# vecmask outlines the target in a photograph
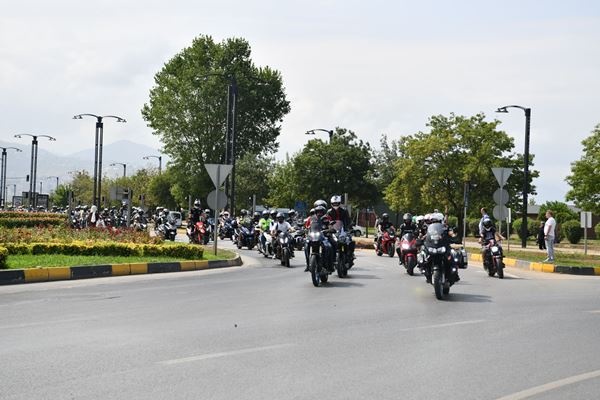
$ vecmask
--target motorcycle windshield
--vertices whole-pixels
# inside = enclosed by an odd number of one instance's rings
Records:
[[[337,220],[333,222],[334,223],[329,226],[333,228],[338,232],[341,232],[339,231],[343,230],[343,222],[339,220]]]
[[[427,229],[426,239],[425,240],[426,246],[431,247],[440,247],[445,245],[444,240],[445,230],[444,226],[440,223],[434,223],[429,225]]]
[[[414,240],[414,234],[412,232],[408,232],[403,235],[402,240],[410,243],[411,242]]]

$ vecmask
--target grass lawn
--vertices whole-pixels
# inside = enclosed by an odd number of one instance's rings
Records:
[[[10,255],[7,259],[8,269],[23,269],[39,267],[64,267],[88,265],[97,265],[154,262],[172,262],[183,261],[182,259],[170,257],[135,257],[113,256],[72,256],[57,254],[51,254],[47,255]],[[220,260],[229,259],[235,257],[235,253],[230,251],[219,249],[216,257],[211,249],[206,248],[203,259],[210,260]]]
[[[582,254],[575,254],[557,251],[555,248],[555,265],[588,267],[600,267],[600,258],[596,255],[589,255],[585,256]],[[514,258],[527,261],[542,262],[546,257],[546,251],[540,251],[539,253],[513,250],[507,252],[505,248],[505,257]]]

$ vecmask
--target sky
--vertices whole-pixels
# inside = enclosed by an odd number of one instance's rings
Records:
[[[535,155],[534,168],[539,170],[537,204],[553,200],[563,201],[569,187],[565,180],[572,162],[582,157],[582,142],[600,122],[600,1],[550,1],[534,0],[474,1],[380,1],[331,0],[317,1],[233,0],[226,2],[198,0],[134,1],[0,0],[0,141],[23,142],[23,149],[29,151],[28,141],[12,138],[19,133],[56,136],[57,142],[40,141],[40,148],[58,154],[69,154],[94,146],[94,119],[72,120],[74,114],[86,113],[121,116],[129,121],[123,125],[107,119],[104,125],[104,144],[126,139],[160,149],[161,143],[141,117],[141,109],[154,83],[153,78],[163,65],[200,35],[211,35],[217,42],[234,36],[246,39],[252,47],[252,58],[257,66],[269,66],[281,72],[291,110],[281,125],[279,160],[300,150],[311,137],[303,134],[309,129],[342,127],[351,130],[377,150],[382,133],[393,139],[427,130],[427,122],[430,116],[455,114],[469,116],[483,112],[489,120],[502,120],[500,128],[515,138],[515,151],[524,152],[524,112],[512,108],[508,114],[495,114],[497,107],[514,104],[532,108],[530,150]]]

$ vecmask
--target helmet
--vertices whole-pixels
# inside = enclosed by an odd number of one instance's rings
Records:
[[[319,205],[314,208],[315,212],[315,216],[316,215],[320,217],[324,215],[325,215],[326,211],[325,207],[321,205]]]
[[[383,213],[382,216],[382,220],[384,221],[388,221],[389,219],[389,215],[387,213]]]
[[[279,211],[276,215],[276,219],[280,222],[283,222],[284,220],[284,215],[280,212]]]
[[[403,217],[403,220],[406,225],[407,223],[407,225],[412,223],[412,215],[409,213],[405,213]]]
[[[430,219],[431,223],[442,222],[444,219],[444,215],[438,212],[433,212],[435,213],[430,214]]]
[[[165,207],[162,211],[166,216],[169,212],[170,211],[166,208]]]
[[[324,207],[325,208],[327,207],[327,203],[323,200],[319,199],[320,200],[315,201],[313,205],[315,208],[315,209],[320,206]]]
[[[275,209],[271,209],[269,213],[272,219],[275,219],[277,214],[277,211]]]
[[[199,208],[201,207],[201,203],[199,199],[196,199],[194,202],[194,207]]]
[[[265,209],[264,211],[263,209],[262,216],[263,218],[267,219],[269,216],[269,211]]]
[[[229,218],[230,215],[228,211],[224,211],[223,214],[223,215],[225,218]]]
[[[261,215],[261,213],[257,211],[255,211],[253,215],[254,218],[256,219],[260,219]]]
[[[210,209],[205,209],[204,212],[205,213],[208,215],[210,214]]]
[[[341,196],[337,195],[333,195],[335,196],[332,196],[330,201],[333,208],[336,209],[340,206],[341,202]]]
[[[291,209],[288,213],[289,217],[293,218],[294,217],[296,216],[296,211],[293,209]]]
[[[248,211],[244,209],[243,208],[240,212],[241,217],[242,216],[246,216],[248,213]]]
[[[485,218],[482,224],[486,231],[489,231],[492,227],[493,225],[491,219],[487,218]]]
[[[309,215],[315,215],[315,208],[311,208],[309,212]]]

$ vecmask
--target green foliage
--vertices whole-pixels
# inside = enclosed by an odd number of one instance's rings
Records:
[[[438,115],[430,118],[428,125],[431,129],[427,134],[422,132],[401,138],[395,151],[400,155],[395,162],[393,172],[394,178],[392,182],[385,190],[385,200],[393,210],[430,210],[435,208],[442,209],[447,206],[450,214],[462,215],[464,183],[469,181],[474,188],[470,191],[470,204],[479,206],[489,204],[498,186],[490,167],[508,167],[516,168],[522,160],[519,155],[512,153],[515,141],[504,132],[496,130],[500,121],[486,122],[483,113],[470,117],[458,116],[452,114],[448,117]],[[523,185],[523,179],[519,180],[519,172],[513,169],[513,174],[507,184],[506,188],[511,196],[508,207],[513,207],[520,202],[517,196]],[[538,171],[531,171],[530,181],[538,175]],[[530,185],[530,192],[535,194],[535,187]]]
[[[272,173],[267,182],[267,186],[269,190],[267,197],[264,200],[265,205],[281,207],[293,207],[297,199],[301,199],[299,192],[299,186],[294,163],[295,159],[278,162],[274,165]],[[303,200],[308,201],[308,199]]]
[[[282,118],[291,110],[286,98],[281,73],[268,67],[256,67],[251,58],[250,44],[243,39],[236,38],[217,43],[209,36],[201,36],[193,40],[191,45],[174,56],[155,76],[155,85],[150,91],[149,102],[143,106],[142,116],[163,143],[163,152],[170,155],[177,179],[170,182],[179,185],[169,193],[178,201],[189,194],[200,197],[206,196],[213,188],[204,167],[205,163],[225,163],[228,85],[235,83],[237,90],[235,129],[235,158],[239,161],[246,153],[255,154],[269,153],[277,150]]]
[[[539,228],[539,221],[527,218],[527,227],[528,225],[527,234],[527,238],[531,236],[536,236]],[[522,230],[521,232],[522,222],[522,218],[518,218],[512,222],[512,232],[518,233],[519,238],[523,239]]]
[[[578,213],[570,209],[567,204],[557,201],[549,201],[544,204],[540,206],[539,214],[538,215],[538,219],[542,220],[546,220],[545,214],[547,210],[552,210],[557,224],[561,224],[566,221],[579,219]]]
[[[180,197],[179,202],[174,196],[174,189],[178,187],[176,175],[173,168],[167,168],[162,174],[154,176],[150,181],[146,191],[149,195],[149,204],[166,207],[172,210],[176,208],[178,204],[187,203],[185,200],[186,194],[182,194],[180,190],[178,193]]]
[[[0,269],[6,269],[7,267],[7,259],[9,252],[8,254],[8,249],[4,247],[0,247]]]
[[[0,227],[5,228],[33,227],[40,226],[57,226],[66,223],[66,216],[60,216],[59,218],[53,217],[38,217],[34,214],[29,218],[0,218]]]
[[[467,219],[467,226],[468,234],[470,234],[475,237],[479,237],[479,223],[480,219],[478,218],[471,218]]]
[[[567,183],[571,186],[571,190],[566,194],[566,200],[574,200],[576,205],[586,211],[591,211],[597,214],[600,214],[600,174],[598,173],[600,170],[600,124],[595,126],[590,136],[582,141],[583,147],[583,154],[580,160],[571,163],[571,174],[566,179]]]
[[[600,223],[598,223],[594,228],[597,240],[598,239],[600,239]]]
[[[93,177],[91,177],[87,171],[83,170],[77,172],[73,177],[73,179],[68,188],[73,192],[73,201],[75,205],[80,204],[91,204],[93,195]],[[105,184],[102,188],[106,188]]]
[[[454,216],[448,216],[448,226],[457,228],[462,230],[462,225],[460,228],[458,225],[459,220],[458,217]]]
[[[581,239],[583,235],[583,230],[580,226],[580,220],[569,220],[564,222],[561,226],[561,230],[569,241],[570,243],[574,244],[578,243]]]
[[[244,156],[236,161],[236,169],[235,173],[237,208],[242,208],[251,209],[252,205],[252,196],[256,194],[256,200],[257,204],[264,204],[264,200],[269,194],[269,180],[273,172],[275,165],[274,158],[263,154],[254,154],[248,153]]]
[[[68,206],[68,193],[72,190],[71,185],[60,184],[55,190],[50,197],[50,203],[55,206],[60,207],[64,207]]]
[[[402,156],[401,151],[401,140],[392,140],[388,142],[387,135],[383,134],[380,140],[380,150],[374,152],[374,159],[373,164],[374,168],[373,181],[377,187],[379,192],[381,193],[393,182],[395,175],[394,163]]]
[[[151,237],[148,232],[141,232],[131,229],[113,229],[91,228],[75,230],[63,225],[57,226],[38,226],[31,228],[26,228],[0,229],[0,243],[32,243],[36,242],[55,243],[64,243],[81,242],[85,243],[108,242],[137,243],[160,243],[161,239],[157,237]]]

